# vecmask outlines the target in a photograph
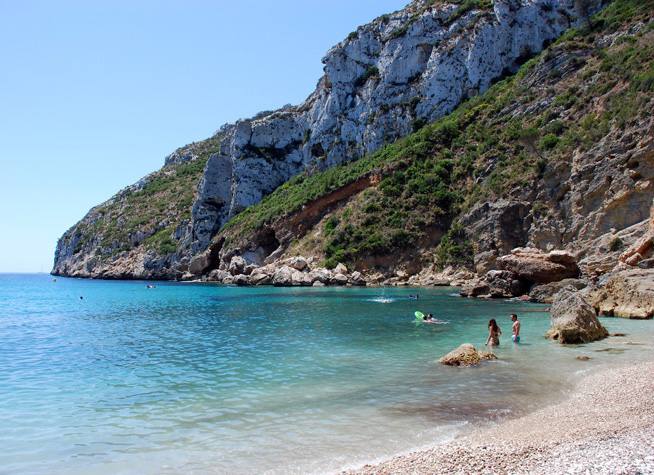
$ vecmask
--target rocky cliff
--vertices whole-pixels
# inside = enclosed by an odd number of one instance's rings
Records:
[[[633,245],[639,248],[625,258],[629,262],[646,251],[638,244],[649,228],[650,206],[654,197],[654,122],[649,111],[654,109],[654,36],[652,21],[654,2],[615,1],[583,27],[571,31],[521,67],[519,72],[462,104],[455,111],[403,139],[361,159],[320,172],[298,175],[260,202],[239,214],[218,232],[207,252],[199,255],[194,271],[213,268],[227,269],[234,256],[243,256],[250,264],[264,267],[297,255],[313,257],[326,268],[342,262],[364,274],[368,282],[429,284],[443,280],[436,273],[447,266],[466,267],[484,275],[491,270],[493,281],[502,280],[498,295],[520,295],[535,285],[548,285],[555,279],[583,276],[594,279],[614,269],[624,249]],[[511,251],[522,246],[529,249],[513,255]]]
[[[462,101],[485,92],[496,81],[511,74],[569,28],[587,21],[587,17],[603,5],[599,0],[575,1],[547,0],[516,1],[512,0],[449,2],[420,0],[357,29],[327,53],[323,60],[325,73],[306,102],[224,126],[212,139],[182,148],[167,158],[165,167],[90,211],[86,217],[63,235],[57,246],[53,273],[78,276],[122,278],[178,278],[190,272],[200,275],[222,265],[240,251],[253,265],[260,265],[275,252],[280,256],[291,242],[307,234],[290,232],[279,237],[271,227],[239,228],[238,223],[227,233],[225,224],[260,201],[293,177],[321,175],[332,170],[333,181],[350,187],[349,175],[338,176],[339,165],[356,162],[453,111]],[[426,214],[422,224],[433,232],[419,243],[424,249],[437,245],[450,228],[454,214],[451,190],[435,190],[439,202],[424,202],[440,209]],[[368,263],[345,252],[327,257],[359,261],[362,267],[395,267],[381,246],[371,246]],[[576,61],[584,61],[589,52],[563,58],[562,64],[547,63],[563,74],[580,68]],[[287,225],[299,224],[307,232],[326,214],[322,210],[306,221],[288,218]],[[546,69],[527,79],[534,92],[540,91],[549,77]],[[324,200],[321,191],[339,193],[331,184],[325,189],[311,189],[309,196]],[[451,171],[444,162],[433,179],[438,181]],[[526,209],[521,196],[510,200],[510,206]],[[553,223],[548,242],[561,238]],[[244,247],[233,244],[251,239],[254,244]],[[399,233],[392,238],[399,244],[407,237]],[[330,209],[343,201],[326,199]],[[490,174],[497,164],[489,162],[486,166]],[[283,206],[278,209],[280,216],[290,211]],[[373,186],[377,175],[368,171]],[[324,249],[315,249],[315,255],[325,255]],[[233,246],[222,248],[227,237]],[[420,270],[413,263],[411,271]]]

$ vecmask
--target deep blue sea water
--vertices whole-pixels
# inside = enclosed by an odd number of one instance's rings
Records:
[[[0,275],[0,474],[300,473],[330,471],[434,443],[457,434],[471,425],[521,414],[567,391],[569,379],[598,365],[624,362],[651,355],[654,323],[608,319],[602,321],[613,332],[625,332],[629,336],[565,349],[542,338],[550,322],[544,306],[517,302],[464,300],[453,289],[241,288],[194,284],[157,283],[155,289],[146,289],[146,283],[79,280],[37,275]],[[461,343],[484,344],[488,318],[496,318],[504,332],[498,360],[473,369],[444,368],[435,360]],[[523,327],[522,345],[510,344],[510,312],[519,313]],[[441,325],[415,324],[414,310],[430,311],[448,323]],[[593,357],[589,363],[574,358],[582,353]],[[421,298],[416,302],[407,298],[418,291]]]

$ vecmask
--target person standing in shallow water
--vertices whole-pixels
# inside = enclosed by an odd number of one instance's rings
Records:
[[[499,337],[502,333],[495,319],[491,319],[488,324],[489,334],[486,343],[487,346],[499,346],[500,342]]]
[[[515,344],[520,342],[520,330],[521,324],[516,314],[511,314],[511,319],[513,323],[512,326],[512,340]]]

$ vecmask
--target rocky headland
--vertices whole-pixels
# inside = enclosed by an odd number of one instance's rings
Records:
[[[481,298],[519,298],[552,304],[561,290],[574,288],[597,314],[650,319],[654,313],[654,233],[650,208],[654,197],[654,81],[654,38],[652,2],[610,1],[447,2],[418,0],[360,27],[325,55],[324,75],[305,102],[223,126],[212,138],[180,148],[165,159],[165,166],[96,207],[62,236],[57,246],[53,274],[90,278],[195,280],[234,285],[314,286],[333,285],[450,285],[461,287],[462,296]]]

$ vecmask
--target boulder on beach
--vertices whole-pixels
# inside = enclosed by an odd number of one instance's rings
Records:
[[[562,344],[570,344],[587,343],[608,337],[608,332],[600,323],[593,308],[576,288],[569,286],[557,293],[550,310],[551,318],[551,327],[546,336],[551,339],[557,340]]]
[[[466,343],[461,345],[457,348],[439,359],[440,364],[452,366],[473,366],[478,364],[485,360],[498,359],[493,353],[479,351],[471,344]]]

